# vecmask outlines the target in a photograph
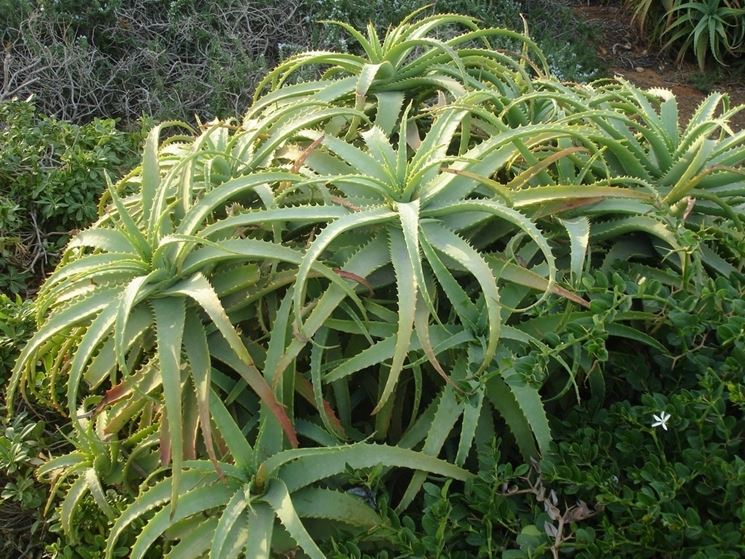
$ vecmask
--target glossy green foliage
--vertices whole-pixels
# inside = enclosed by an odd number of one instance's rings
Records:
[[[742,440],[743,422],[742,361],[745,356],[745,339],[742,335],[742,275],[707,282],[695,296],[649,279],[640,286],[637,279],[644,271],[631,269],[618,277],[622,293],[642,301],[645,308],[666,316],[654,335],[668,347],[669,355],[654,351],[631,366],[621,347],[610,353],[605,370],[605,407],[590,403],[569,413],[557,427],[557,448],[542,465],[547,483],[563,486],[565,492],[605,507],[605,513],[577,535],[577,556],[655,557],[660,553],[697,557],[738,557],[743,551],[741,535],[744,511],[741,498],[745,487]],[[655,424],[662,411],[670,416],[664,427]]]
[[[0,293],[0,379],[4,382],[11,377],[11,371],[20,350],[34,330],[33,311],[30,301],[25,301],[19,296],[13,298]]]
[[[4,419],[0,422],[0,553],[6,556],[12,556],[41,551],[38,542],[44,531],[39,510],[45,498],[45,488],[35,481],[35,469],[41,462],[38,455],[49,441],[44,421],[35,421],[23,412],[10,420]]]
[[[114,178],[135,164],[140,141],[139,133],[125,133],[117,130],[114,120],[96,120],[88,124],[78,126],[37,114],[33,103],[22,101],[0,102],[0,257],[0,287],[4,292],[26,294],[36,286],[35,277],[43,276],[54,267],[60,250],[68,240],[71,231],[84,227],[96,217],[96,203],[105,186],[104,175],[107,171]]]

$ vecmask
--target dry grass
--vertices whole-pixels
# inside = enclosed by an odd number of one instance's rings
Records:
[[[133,0],[126,2],[88,28],[63,16],[55,16],[39,11],[33,12],[14,28],[5,29],[2,35],[4,47],[0,100],[34,95],[38,107],[46,114],[78,122],[97,116],[112,116],[134,121],[144,114],[162,117],[192,119],[195,113],[204,118],[243,112],[255,85],[267,66],[277,60],[277,44],[294,42],[303,37],[299,27],[298,0],[271,2],[228,0],[200,4],[198,8],[186,3],[176,11],[169,3],[155,0]]]

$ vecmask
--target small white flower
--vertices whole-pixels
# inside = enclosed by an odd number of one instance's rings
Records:
[[[652,425],[652,427],[661,427],[667,431],[668,429],[667,425],[667,421],[671,418],[671,415],[663,411],[658,415],[653,413],[653,417],[655,421]]]

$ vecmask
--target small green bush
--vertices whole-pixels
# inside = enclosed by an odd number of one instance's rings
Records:
[[[640,283],[645,271],[632,268],[621,277],[628,297],[660,316],[659,323],[649,330],[667,349],[632,358],[628,348],[611,348],[604,374],[605,385],[603,405],[591,400],[566,412],[556,424],[556,450],[541,463],[544,482],[568,499],[582,499],[602,506],[605,512],[576,534],[576,556],[587,559],[606,556],[649,558],[658,557],[735,558],[745,553],[742,536],[745,525],[745,460],[745,431],[742,365],[745,361],[745,302],[745,278],[739,274],[711,281],[697,293],[681,291],[650,278]],[[664,412],[670,416],[664,427],[655,419]]]
[[[0,422],[0,557],[18,557],[35,552],[40,554],[45,537],[46,526],[40,513],[47,496],[47,487],[38,483],[35,477],[35,470],[42,461],[39,454],[48,444],[44,421],[36,421],[24,414],[20,414],[9,421],[5,416],[5,408],[0,404],[1,417]]]
[[[31,334],[34,327],[30,301],[25,301],[19,296],[12,298],[0,292],[0,383],[6,382],[10,377],[12,368],[20,349]]]
[[[118,131],[114,120],[99,120],[80,126],[40,115],[31,102],[13,101],[0,104],[0,258],[0,289],[12,293],[27,293],[55,264],[57,251],[66,243],[72,231],[86,227],[97,216],[97,202],[105,183],[105,172],[115,178],[134,165],[141,138],[140,132],[128,133]]]

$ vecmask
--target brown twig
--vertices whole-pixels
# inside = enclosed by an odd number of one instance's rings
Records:
[[[534,460],[531,460],[531,471],[521,479],[528,486],[523,488],[515,486],[509,486],[506,482],[502,487],[501,495],[510,496],[525,494],[533,494],[538,502],[543,504],[545,511],[551,521],[544,524],[544,530],[549,537],[553,538],[551,549],[553,559],[558,559],[561,546],[572,538],[572,534],[565,534],[565,529],[570,523],[582,521],[591,518],[603,510],[603,505],[596,505],[593,511],[583,500],[578,500],[576,504],[569,506],[565,504],[563,512],[558,505],[558,498],[555,492],[546,488],[542,479],[539,464]]]

